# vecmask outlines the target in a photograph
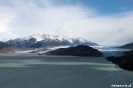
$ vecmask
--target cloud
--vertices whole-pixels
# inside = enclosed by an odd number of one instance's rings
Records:
[[[122,32],[126,31],[126,29],[120,29],[117,31]]]
[[[5,37],[9,38],[12,36],[13,38],[31,35],[37,33],[44,34],[59,35],[71,37],[83,37],[91,40],[100,44],[110,44],[108,45],[115,44],[122,44],[126,43],[131,42],[133,41],[132,37],[133,29],[132,21],[133,19],[133,12],[125,12],[117,14],[109,15],[99,15],[99,14],[96,8],[87,8],[80,4],[79,3],[72,5],[70,0],[66,1],[69,4],[63,4],[63,3],[62,0],[59,0],[59,3],[62,3],[61,5],[56,3],[58,2],[55,0],[10,0],[10,5],[0,6],[0,13],[5,15],[0,15],[1,20],[0,21],[0,37],[3,38],[1,37],[6,38]]]

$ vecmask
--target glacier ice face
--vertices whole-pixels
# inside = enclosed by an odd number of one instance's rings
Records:
[[[96,49],[97,49],[101,52],[102,52],[104,56],[119,56],[124,55],[122,54],[126,51],[130,51],[132,49],[126,49],[114,47],[110,47],[102,46],[95,46],[97,47],[93,46],[92,47]]]

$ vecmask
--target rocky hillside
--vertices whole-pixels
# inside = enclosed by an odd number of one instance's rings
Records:
[[[11,45],[1,42],[0,43],[0,49],[7,47],[10,47]]]
[[[1,42],[0,43],[0,53],[14,53],[15,51],[11,46],[11,45]]]
[[[124,56],[116,57],[113,56],[105,58],[107,59],[107,60],[112,62],[116,64],[123,69],[133,71],[133,51],[128,52],[130,51],[126,52],[125,51]]]

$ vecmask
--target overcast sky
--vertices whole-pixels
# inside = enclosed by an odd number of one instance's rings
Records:
[[[81,37],[85,38],[102,45],[115,45],[113,44],[121,45],[126,43],[133,42],[133,0],[0,0],[0,38],[14,38],[27,36],[32,35],[38,33],[43,34],[56,35],[60,35],[68,37]]]

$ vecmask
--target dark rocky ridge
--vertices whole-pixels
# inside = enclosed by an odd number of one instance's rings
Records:
[[[116,64],[123,69],[133,71],[133,51],[128,52],[130,51],[126,52],[125,51],[124,56],[116,57],[113,56],[105,58],[107,59],[107,60],[112,62],[112,63]]]
[[[122,54],[124,55],[129,55],[133,53],[133,50],[129,51],[127,51]]]
[[[75,47],[63,48],[61,48],[56,50],[47,52],[46,55],[53,55],[66,56],[92,56],[101,57],[104,55],[102,53],[95,49],[94,49],[91,47],[83,45],[79,45]]]
[[[120,47],[121,48],[133,49],[133,43],[130,43],[126,44]]]

